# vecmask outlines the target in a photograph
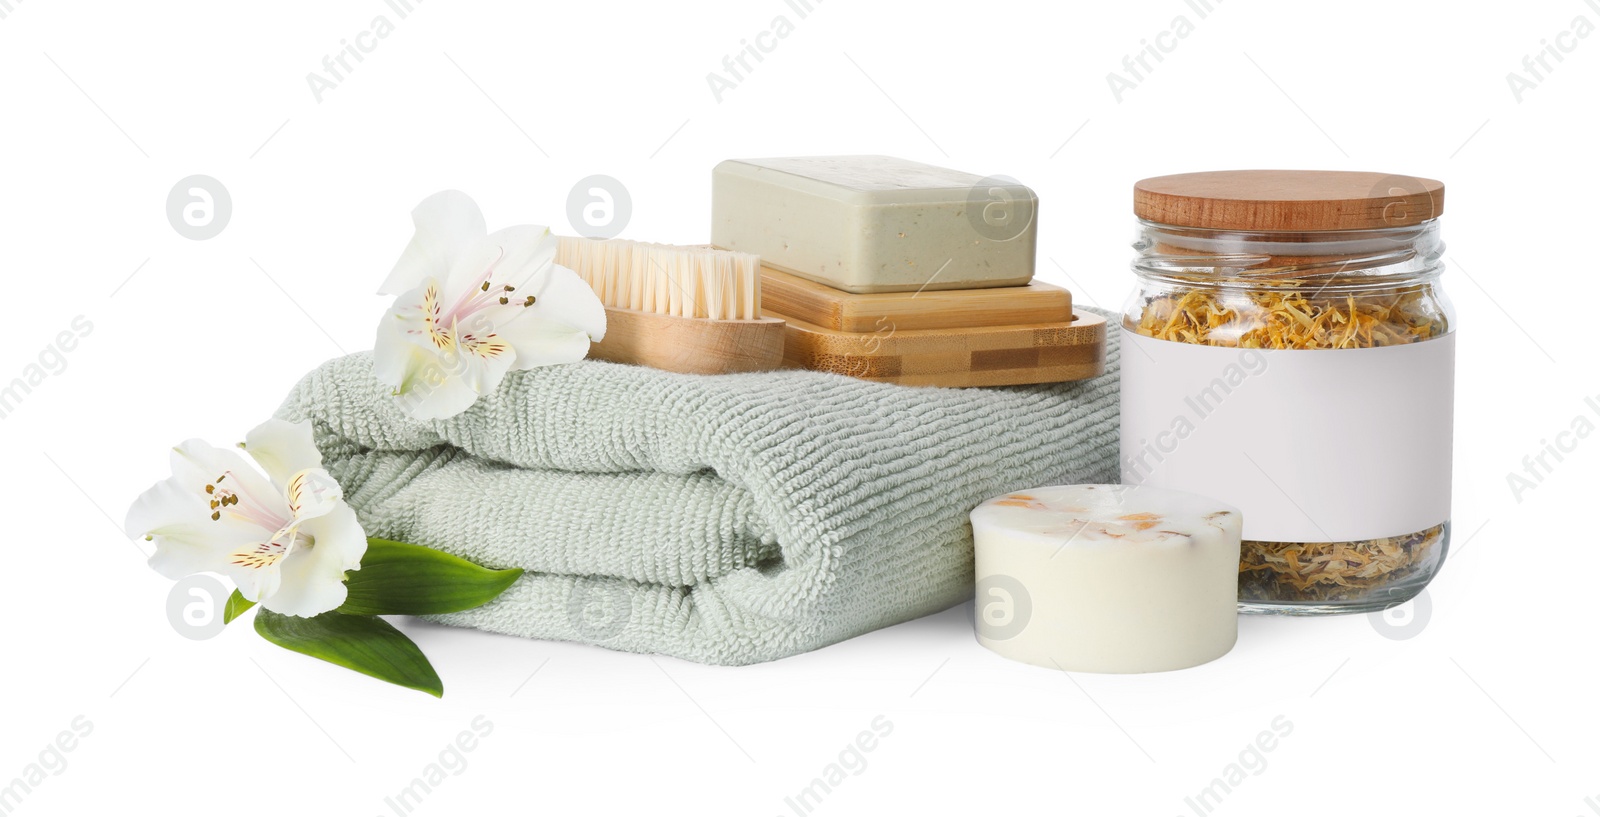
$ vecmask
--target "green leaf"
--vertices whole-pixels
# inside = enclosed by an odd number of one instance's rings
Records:
[[[421,615],[451,613],[478,607],[496,598],[524,572],[520,569],[491,570],[451,555],[421,546],[372,538],[359,569],[347,575],[348,598],[337,611],[352,615]]]
[[[248,610],[255,606],[256,602],[250,601],[244,598],[239,590],[235,589],[229,597],[226,602],[223,614],[224,624],[230,623]]]
[[[387,622],[377,617],[345,615],[335,611],[312,617],[285,616],[263,608],[256,614],[254,625],[257,632],[269,641],[283,648],[347,668],[390,683],[442,697],[442,683],[433,667],[415,643]]]

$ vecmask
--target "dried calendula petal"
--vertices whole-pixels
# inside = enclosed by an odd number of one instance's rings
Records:
[[[1442,336],[1448,329],[1422,289],[1408,288],[1351,295],[1309,295],[1296,289],[1264,289],[1245,292],[1220,292],[1213,290],[1192,289],[1150,299],[1133,329],[1141,335],[1164,340],[1212,346],[1273,349],[1333,349],[1393,346]]]
[[[1439,558],[1444,526],[1438,525],[1410,535],[1363,541],[1322,543],[1287,543],[1244,540],[1241,550],[1239,595],[1242,601],[1339,601],[1360,599],[1374,591],[1389,587],[1427,568]]]

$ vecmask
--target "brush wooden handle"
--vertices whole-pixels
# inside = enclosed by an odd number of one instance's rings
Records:
[[[719,374],[774,370],[783,364],[785,323],[782,319],[724,320],[680,317],[606,306],[607,328],[604,340],[592,344],[589,357],[613,362],[642,365],[673,372],[689,374]]]

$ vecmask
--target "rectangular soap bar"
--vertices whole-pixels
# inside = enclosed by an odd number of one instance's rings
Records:
[[[887,156],[836,156],[727,160],[713,170],[713,246],[758,254],[766,265],[851,293],[868,293],[963,289],[1023,285],[1033,279],[1037,198],[1029,188],[1014,181],[959,172]]]

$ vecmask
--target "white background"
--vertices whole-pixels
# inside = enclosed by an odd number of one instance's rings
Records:
[[[1497,4],[1228,0],[1203,20],[1181,0],[1123,4],[823,2],[803,21],[784,2],[495,4],[428,0],[402,21],[382,2],[134,3],[10,0],[0,31],[0,266],[5,274],[0,383],[20,375],[81,314],[94,328],[0,425],[5,448],[1,785],[22,772],[80,714],[94,727],[15,813],[393,814],[385,804],[481,714],[494,730],[414,813],[777,813],[880,714],[894,729],[815,814],[1002,813],[1177,814],[1280,715],[1294,728],[1216,808],[1215,814],[1479,813],[1600,814],[1600,752],[1595,745],[1594,520],[1600,434],[1578,440],[1535,489],[1513,494],[1506,477],[1581,416],[1600,425],[1593,286],[1600,34],[1559,39],[1573,50],[1517,101],[1506,76],[1582,17],[1600,26],[1600,3],[1558,0]],[[710,167],[726,157],[880,152],[1027,182],[1042,198],[1039,270],[1086,302],[1117,307],[1129,290],[1130,184],[1145,175],[1242,167],[1363,168],[1446,180],[1447,284],[1460,315],[1453,553],[1427,599],[1381,618],[1245,619],[1233,653],[1200,669],[1149,676],[1071,676],[1007,662],[977,647],[961,608],[785,661],[735,670],[404,623],[444,676],[444,701],[377,683],[267,645],[244,626],[196,643],[167,624],[165,582],[118,529],[128,502],[165,471],[165,448],[191,435],[226,444],[268,415],[300,374],[335,354],[368,348],[385,301],[371,294],[410,235],[409,209],[426,194],[452,186],[477,196],[493,226],[530,222],[568,228],[565,197],[579,177],[608,173],[632,191],[630,237],[687,243],[707,240]],[[215,239],[189,241],[168,225],[164,202],[176,180],[199,172],[223,181],[233,198],[232,222]],[[396,28],[319,103],[305,77],[382,13]],[[795,29],[718,103],[705,77],[782,13]],[[1105,78],[1182,14],[1195,29],[1118,102]],[[1408,412],[1405,395],[1378,396],[1375,413]]]

